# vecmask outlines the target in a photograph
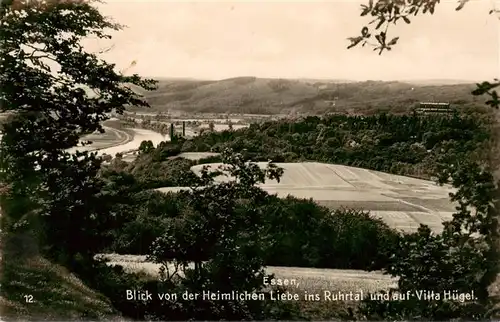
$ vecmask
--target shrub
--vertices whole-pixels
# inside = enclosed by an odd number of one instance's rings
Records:
[[[387,261],[390,250],[396,245],[400,235],[380,220],[372,218],[368,212],[348,209],[340,209],[332,212],[326,208],[318,205],[311,200],[303,200],[289,197],[283,200],[275,198],[268,207],[268,234],[275,241],[267,252],[266,264],[276,266],[300,266],[345,269],[378,269],[384,266]]]
[[[285,199],[269,196],[265,205],[259,206],[244,204],[239,205],[239,211],[248,216],[254,211],[258,210],[266,213],[263,238],[274,241],[265,251],[265,264],[272,266],[296,266],[347,269],[379,269],[387,263],[388,254],[397,243],[399,234],[390,228],[381,220],[372,218],[367,212],[348,209],[341,209],[332,212],[310,200],[303,200],[291,197]],[[181,197],[183,195],[173,193],[165,194],[149,191],[145,191],[133,196],[136,205],[132,219],[113,232],[114,239],[110,251],[131,254],[146,254],[155,239],[163,234],[175,218],[182,218],[186,213],[186,200]]]

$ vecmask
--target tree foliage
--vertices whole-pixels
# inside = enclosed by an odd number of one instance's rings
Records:
[[[391,249],[396,246],[399,234],[387,226],[382,220],[373,218],[368,212],[349,209],[338,209],[334,211],[316,204],[313,200],[306,200],[289,197],[282,199],[276,196],[268,196],[263,203],[254,205],[244,204],[236,204],[236,211],[243,216],[250,216],[255,210],[267,214],[263,220],[262,238],[274,241],[263,249],[265,265],[276,266],[309,267],[347,269],[379,269],[387,264]],[[106,171],[103,175],[107,183],[104,190],[109,199],[111,207],[110,212],[120,216],[120,223],[110,230],[111,237],[102,252],[143,255],[148,253],[155,239],[167,233],[168,227],[189,214],[190,197],[179,193],[163,193],[143,189],[151,187],[151,182],[141,182],[133,175],[124,172]],[[186,178],[191,171],[188,167],[180,178]],[[190,262],[197,257],[191,252],[187,258]],[[198,181],[194,178],[190,181],[194,184]],[[208,260],[209,256],[205,254],[203,260]],[[170,164],[170,168],[175,166],[174,162]]]
[[[152,141],[150,140],[146,140],[142,141],[139,147],[139,153],[143,153],[145,154],[150,153],[153,149],[154,151],[154,145]]]
[[[452,115],[434,115],[430,116],[381,114],[372,116],[351,116],[339,115],[319,117],[308,117],[294,122],[272,121],[259,124],[251,124],[250,128],[214,133],[207,133],[189,140],[178,142],[179,150],[186,152],[217,152],[227,147],[240,152],[255,161],[298,162],[311,160],[360,167],[402,175],[407,175],[427,179],[435,175],[435,169],[441,164],[450,162],[443,156],[455,157],[462,154],[471,156],[483,150],[490,137],[488,125],[491,121],[483,116],[457,113]],[[170,151],[175,147],[171,144],[165,144],[159,150]]]
[[[4,125],[1,152],[2,182],[9,184],[8,200],[21,199],[30,204],[29,213],[41,221],[41,228],[47,246],[59,253],[66,253],[70,259],[74,254],[92,252],[98,242],[98,233],[106,216],[99,207],[98,194],[101,185],[96,175],[100,168],[101,161],[95,153],[81,152],[71,155],[66,149],[76,146],[82,136],[96,131],[103,132],[101,122],[109,117],[111,111],[122,113],[126,105],[147,106],[149,105],[127,85],[132,84],[148,89],[154,89],[154,81],[141,79],[138,75],[126,76],[115,71],[115,66],[100,59],[97,54],[87,52],[80,42],[86,38],[110,39],[107,30],[117,30],[122,28],[100,14],[90,1],[65,1],[61,0],[29,1],[3,1],[0,7],[0,71],[2,86],[0,97],[0,112],[12,112],[11,120]],[[11,227],[19,227],[29,220],[25,211],[7,214],[12,223]]]
[[[419,300],[414,297],[410,300],[402,301],[378,301],[366,302],[362,310],[369,318],[396,319],[481,319],[488,318],[496,300],[489,295],[488,288],[494,281],[498,273],[498,188],[491,173],[491,166],[462,154],[452,160],[448,157],[449,164],[441,164],[438,175],[441,183],[450,181],[459,190],[450,197],[459,204],[452,220],[444,224],[444,232],[434,236],[427,227],[422,226],[417,233],[405,237],[401,242],[400,251],[395,253],[392,262],[386,269],[387,273],[400,277],[397,291],[404,293],[408,291],[414,293],[420,290],[434,291],[442,296],[444,291],[455,291],[459,293],[476,293],[476,299],[462,304],[458,300],[438,301]],[[423,14],[434,14],[438,0],[405,1],[371,1],[366,5],[362,5],[362,16],[370,15],[374,17],[370,25],[376,24],[374,28],[363,26],[361,36],[350,38],[351,43],[348,48],[358,45],[372,45],[381,55],[384,50],[390,50],[398,41],[399,37],[390,38],[387,33],[390,25],[402,20],[407,24],[411,22],[410,18]],[[495,83],[483,82],[471,94],[476,95],[489,95],[491,99],[485,104],[498,109],[499,105],[498,95],[494,88],[500,84],[496,78]],[[460,0],[456,10],[461,10],[469,0]],[[375,37],[377,45],[370,42]]]
[[[177,278],[180,283],[179,287],[190,292],[200,294],[207,291],[224,293],[241,292],[255,293],[263,291],[264,265],[264,252],[270,240],[265,239],[263,230],[265,214],[259,205],[266,201],[267,193],[255,185],[264,182],[267,178],[279,180],[283,170],[272,164],[262,171],[257,164],[246,162],[241,155],[227,150],[223,152],[224,165],[219,173],[226,173],[237,180],[225,183],[215,184],[207,168],[203,169],[200,184],[183,193],[189,203],[183,209],[183,215],[167,223],[166,232],[154,242],[150,256],[152,260],[163,265],[164,278],[171,282]],[[218,300],[212,301],[200,299],[192,301],[182,301],[183,310],[190,313],[183,318],[208,319],[262,319],[264,301]],[[248,205],[246,213],[238,210],[241,204]],[[172,263],[175,268],[174,272],[168,271]],[[176,275],[178,268],[181,275]],[[194,264],[190,268],[190,260]]]

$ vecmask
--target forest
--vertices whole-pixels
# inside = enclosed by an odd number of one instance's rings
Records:
[[[326,113],[349,113],[361,115],[371,115],[383,112],[394,114],[406,114],[425,97],[431,97],[435,100],[470,107],[478,106],[485,101],[482,97],[474,97],[468,94],[475,88],[473,83],[440,85],[434,84],[417,84],[401,81],[359,81],[290,79],[280,78],[237,77],[228,79],[205,81],[207,80],[158,79],[158,89],[152,92],[140,91],[153,108],[147,110],[139,107],[131,110],[138,112],[164,112],[171,110],[193,113],[227,113],[266,114],[270,115],[294,113],[295,112],[319,115]],[[337,104],[330,104],[333,100]]]
[[[143,175],[160,180],[164,174],[174,171],[168,167],[161,167],[161,162],[182,152],[220,152],[227,148],[240,152],[246,157],[254,161],[297,162],[313,161],[340,164],[426,179],[430,179],[443,162],[447,162],[446,155],[451,152],[451,157],[468,156],[480,159],[487,150],[490,137],[489,129],[492,119],[488,114],[466,113],[457,112],[450,116],[440,115],[424,116],[415,114],[397,115],[383,113],[371,116],[352,116],[338,115],[321,117],[311,116],[295,121],[274,121],[257,124],[253,124],[248,128],[235,131],[209,132],[188,140],[177,136],[172,142],[160,144],[148,157],[144,156],[132,164],[123,166],[139,176]],[[194,164],[186,160],[175,160],[176,167],[188,168]],[[199,160],[198,163],[221,162],[217,156]],[[158,186],[171,186],[170,181],[160,182]]]

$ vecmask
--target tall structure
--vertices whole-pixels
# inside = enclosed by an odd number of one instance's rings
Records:
[[[184,138],[186,134],[185,131],[185,123],[187,122],[183,121],[182,124],[182,134]]]
[[[174,125],[172,122],[170,125],[170,139],[173,140],[174,138],[174,133],[175,135],[174,130]]]
[[[292,133],[293,123],[296,121],[297,117],[297,112],[294,108],[293,110],[291,110],[286,118],[288,123],[289,123],[289,133]]]

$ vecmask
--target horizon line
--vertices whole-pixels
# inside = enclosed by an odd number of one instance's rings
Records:
[[[178,80],[207,81],[221,81],[240,78],[272,79],[297,80],[312,80],[323,81],[348,82],[400,82],[406,83],[411,82],[441,82],[448,83],[453,82],[457,84],[464,84],[481,83],[486,80],[472,79],[465,79],[443,78],[425,78],[403,79],[394,79],[390,80],[386,79],[385,80],[381,79],[354,79],[334,78],[312,77],[270,77],[248,76],[242,75],[240,76],[236,76],[224,78],[205,78],[174,76],[173,77],[167,76],[140,76],[144,78],[159,80],[165,79]]]

